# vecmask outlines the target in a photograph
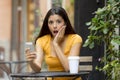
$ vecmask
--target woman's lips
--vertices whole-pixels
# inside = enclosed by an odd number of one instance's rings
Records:
[[[56,30],[52,32],[55,34],[57,34],[59,32]]]
[[[57,30],[54,30],[53,33],[54,36],[56,36],[58,32]]]

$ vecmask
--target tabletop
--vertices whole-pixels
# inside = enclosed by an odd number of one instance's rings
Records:
[[[80,72],[76,73],[64,72],[54,71],[56,72],[52,71],[43,71],[39,73],[32,73],[28,72],[22,73],[14,73],[10,74],[10,76],[15,78],[15,77],[19,78],[28,77],[35,77],[33,78],[38,77],[43,77],[47,78],[48,77],[53,77],[51,78],[56,77],[77,77],[86,76],[90,73],[88,72]],[[46,80],[47,80],[47,79],[46,78]]]

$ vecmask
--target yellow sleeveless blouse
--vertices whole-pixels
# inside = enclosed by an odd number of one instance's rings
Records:
[[[51,52],[50,49],[51,48],[50,45],[51,39],[51,35],[46,35],[42,37],[41,37],[37,40],[36,44],[39,44],[42,48],[44,52],[45,56],[45,61],[48,67],[48,71],[64,71],[64,67],[63,69],[62,65],[57,57],[53,57],[50,52]],[[64,51],[64,55],[68,57],[68,56],[70,52],[70,50],[72,47],[73,46],[77,43],[82,43],[82,39],[79,35],[75,34],[69,34],[67,38],[67,39]],[[53,80],[71,80],[71,77],[67,78],[69,77],[62,77],[64,78],[59,77],[61,78],[56,78]],[[76,80],[82,80],[80,78]],[[47,79],[50,80],[52,79]]]

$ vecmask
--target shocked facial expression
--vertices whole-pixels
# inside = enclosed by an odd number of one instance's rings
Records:
[[[52,15],[51,15],[48,20],[48,25],[49,29],[51,32],[53,37],[55,37],[59,31],[64,25],[65,24],[64,19],[60,16],[56,14]]]

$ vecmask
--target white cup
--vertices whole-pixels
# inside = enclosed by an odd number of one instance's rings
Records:
[[[70,56],[68,57],[69,63],[70,73],[78,73],[79,63],[79,61],[80,57],[78,56]]]

